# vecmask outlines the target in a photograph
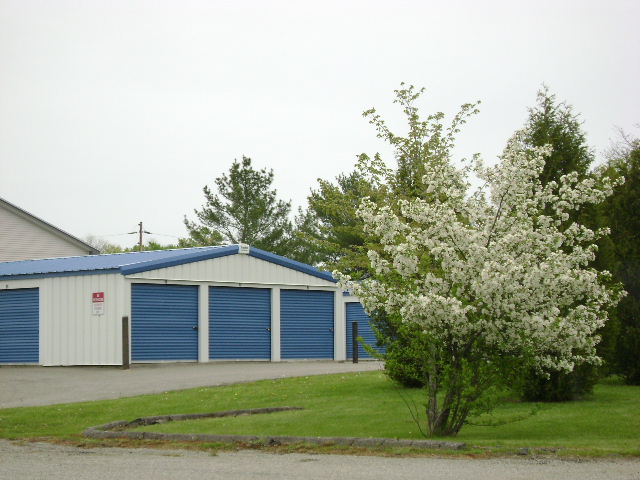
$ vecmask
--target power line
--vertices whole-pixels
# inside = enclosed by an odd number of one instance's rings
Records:
[[[129,232],[125,233],[114,234],[104,235],[95,235],[98,237],[106,237],[117,236],[121,236],[128,235],[134,233],[138,233],[136,232]]]
[[[176,238],[181,238],[183,237],[172,235],[156,233],[152,233],[152,235],[156,235],[169,237]]]
[[[138,234],[139,236],[139,243],[138,241],[139,248],[139,252],[143,252],[143,234],[152,235],[157,235],[175,238],[181,238],[173,235],[154,233],[150,232],[143,229],[143,223],[142,221],[138,225],[139,227],[138,231],[129,232],[120,234],[103,235],[102,237],[119,236],[123,235],[127,235]]]
[[[135,232],[129,232],[116,234],[100,235],[94,235],[97,237],[104,237],[121,236],[140,233],[137,231],[133,231]],[[153,232],[144,232],[153,235],[164,236],[168,237],[177,238],[183,238],[180,236],[178,236],[166,234],[157,233]]]

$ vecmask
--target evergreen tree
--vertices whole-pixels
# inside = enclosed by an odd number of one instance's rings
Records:
[[[272,170],[255,170],[252,166],[250,158],[243,156],[241,162],[234,161],[228,173],[214,180],[217,194],[206,185],[203,189],[206,201],[201,210],[195,210],[199,223],[189,221],[185,216],[184,222],[194,243],[206,245],[225,243],[236,244],[247,244],[276,254],[289,256],[288,247],[291,240],[292,226],[289,216],[292,203],[278,200],[276,190],[272,188],[274,175]]]
[[[305,215],[305,227],[297,229],[317,255],[316,260],[323,269],[330,271],[337,269],[348,272],[355,278],[365,277],[370,269],[365,247],[371,241],[371,237],[363,231],[363,222],[357,217],[356,211],[364,197],[380,198],[381,192],[366,179],[357,169],[356,170],[348,174],[340,174],[334,183],[318,178],[319,188],[312,191],[308,198],[309,208]]]
[[[559,182],[561,176],[571,172],[577,172],[580,178],[585,178],[595,157],[586,142],[586,136],[582,129],[582,124],[578,115],[573,112],[572,106],[564,102],[557,103],[556,96],[549,93],[549,88],[545,85],[537,94],[537,105],[529,110],[529,114],[525,127],[528,131],[528,141],[531,146],[537,146],[552,145],[553,151],[546,161],[544,169],[540,176],[541,183],[545,185],[552,181]]]
[[[549,93],[549,88],[545,85],[537,94],[537,105],[529,110],[529,114],[525,124],[527,143],[532,147],[552,146],[552,153],[545,160],[545,166],[539,177],[543,186],[553,182],[559,185],[561,177],[575,171],[580,179],[584,179],[587,175],[595,157],[586,142],[586,136],[582,129],[582,125],[578,115],[574,113],[572,107],[565,102],[558,102],[555,95]],[[522,397],[529,401],[558,401],[569,400],[591,391],[597,379],[596,366],[583,364],[570,373],[555,371],[545,372],[548,376],[531,371],[522,381]],[[587,204],[581,212],[574,212],[571,216],[571,221],[578,219],[582,222],[594,227],[594,216],[599,207]],[[616,323],[610,319],[609,324]]]
[[[603,266],[614,274],[614,278],[622,283],[628,295],[618,304],[616,314],[619,325],[619,333],[615,350],[615,372],[621,374],[627,384],[640,385],[640,140],[622,137],[624,141],[620,142],[609,153],[609,159],[606,168],[613,177],[623,176],[626,181],[614,189],[613,195],[606,200],[602,207],[603,215],[607,218],[611,232],[609,236],[613,245],[613,255],[607,258]]]

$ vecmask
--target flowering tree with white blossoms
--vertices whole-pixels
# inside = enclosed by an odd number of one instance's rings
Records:
[[[485,401],[500,382],[524,368],[570,371],[580,362],[599,363],[594,347],[600,339],[596,332],[607,320],[607,309],[617,303],[624,292],[604,286],[607,275],[589,267],[597,249],[593,242],[603,234],[569,220],[569,213],[588,203],[600,203],[612,190],[612,181],[595,176],[581,181],[572,173],[543,186],[538,178],[552,147],[528,147],[522,132],[516,133],[508,142],[498,165],[486,168],[477,155],[464,167],[456,166],[451,157],[455,125],[444,135],[433,123],[440,125],[441,115],[421,122],[412,103],[419,95],[410,88],[395,92],[409,119],[410,132],[406,138],[391,135],[377,116],[373,121],[383,138],[393,139],[397,156],[407,152],[410,143],[414,152],[422,152],[423,194],[380,206],[365,198],[358,211],[368,231],[380,239],[380,249],[368,253],[375,275],[359,283],[338,272],[333,273],[344,287],[359,297],[368,313],[380,312],[420,325],[428,339],[426,412],[429,435],[456,435],[469,416],[488,407]],[[471,171],[486,183],[469,195]],[[384,169],[372,168],[384,177]],[[417,144],[430,145],[421,149]]]

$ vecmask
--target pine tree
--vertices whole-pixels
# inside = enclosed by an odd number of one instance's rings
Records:
[[[602,207],[602,212],[608,221],[611,232],[609,236],[613,245],[613,255],[607,259],[603,266],[614,274],[614,278],[623,284],[628,295],[620,301],[615,313],[619,324],[619,331],[615,351],[615,372],[620,374],[628,384],[640,385],[640,140],[623,137],[623,141],[619,142],[616,147],[609,152],[609,159],[606,168],[613,177],[623,176],[626,181],[614,189],[613,195],[606,200]]]
[[[562,176],[575,171],[582,180],[587,176],[594,159],[593,153],[586,143],[586,136],[582,129],[582,123],[569,104],[557,101],[556,96],[551,93],[546,85],[537,93],[537,105],[529,110],[529,114],[525,124],[527,141],[531,147],[542,147],[550,144],[553,149],[551,155],[545,159],[545,166],[539,177],[542,184],[546,185],[553,181],[559,184]],[[597,378],[596,366],[591,365],[578,366],[572,373],[554,371],[546,372],[549,377],[539,375],[532,371],[522,382],[523,399],[530,401],[559,401],[570,400],[592,390]],[[579,216],[581,221],[591,224],[597,207],[586,205],[587,212],[573,213],[572,220]]]
[[[250,158],[243,156],[241,162],[234,161],[228,173],[215,179],[216,193],[207,186],[203,188],[206,201],[201,210],[194,210],[200,223],[190,221],[185,217],[184,222],[193,241],[200,244],[217,244],[224,243],[237,244],[244,243],[279,255],[287,255],[292,232],[292,225],[289,218],[291,203],[278,200],[276,190],[271,188],[274,177],[273,170],[254,170]]]

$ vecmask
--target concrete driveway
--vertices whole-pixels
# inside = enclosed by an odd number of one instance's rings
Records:
[[[381,363],[369,361],[356,364],[327,361],[309,361],[305,362],[250,362],[135,364],[128,370],[122,370],[118,367],[50,367],[28,366],[0,366],[0,408],[32,406],[116,398],[206,386],[216,386],[267,379],[301,376],[376,370],[382,369]]]

